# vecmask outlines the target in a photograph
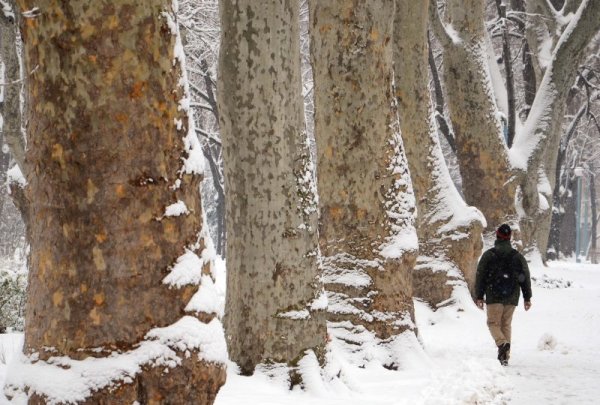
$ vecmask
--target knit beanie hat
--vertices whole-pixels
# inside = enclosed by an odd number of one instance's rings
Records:
[[[511,230],[510,226],[506,224],[502,224],[496,231],[496,235],[498,239],[503,240],[510,240],[511,238]]]

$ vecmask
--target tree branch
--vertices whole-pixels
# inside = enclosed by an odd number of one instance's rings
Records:
[[[506,5],[500,0],[496,0],[497,9],[502,28],[503,46],[503,58],[505,70],[508,104],[508,125],[507,144],[508,148],[512,147],[515,134],[516,110],[516,100],[514,84],[512,61],[509,34],[506,16]]]
[[[15,15],[7,17],[7,10],[10,6],[14,6],[12,3],[4,2],[2,4],[3,8],[0,14],[0,57],[5,65],[4,73],[5,77],[0,80],[4,85],[4,99],[0,106],[0,114],[3,119],[3,129],[2,138],[0,143],[6,143],[9,147],[13,157],[23,172],[25,172],[25,141],[22,130],[21,97],[22,80],[20,66],[17,48],[17,28]]]
[[[436,0],[431,0],[429,6],[429,14],[430,26],[435,36],[439,40],[443,47],[447,47],[454,46],[455,43],[452,37],[449,33],[443,22],[439,13]]]
[[[434,83],[436,119],[439,130],[440,130],[450,146],[453,153],[456,153],[456,144],[453,133],[451,131],[444,114],[444,108],[445,102],[439,74],[433,53],[430,36],[428,31],[428,47],[429,51],[428,60],[433,82]]]

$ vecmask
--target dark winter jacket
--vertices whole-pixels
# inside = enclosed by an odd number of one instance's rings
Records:
[[[509,241],[501,240],[495,240],[495,249],[489,249],[482,255],[477,268],[475,292],[477,299],[483,299],[485,295],[486,304],[490,304],[501,303],[505,305],[513,305],[517,306],[519,302],[520,292],[522,290],[525,301],[529,301],[532,296],[530,275],[527,263],[524,257],[513,249]],[[511,267],[516,273],[514,291],[507,297],[502,297],[498,291],[496,291],[492,281],[493,263],[495,261],[510,254],[513,250],[516,252],[512,258]]]

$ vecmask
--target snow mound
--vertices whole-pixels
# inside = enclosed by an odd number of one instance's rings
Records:
[[[557,341],[555,337],[548,333],[544,333],[546,334],[542,335],[539,341],[537,346],[540,351],[551,351],[555,349],[557,345]]]
[[[534,286],[547,289],[568,288],[573,286],[573,282],[562,278],[553,278],[545,274],[540,275],[542,276],[532,276],[531,279]]]
[[[153,367],[176,368],[182,361],[177,351],[190,355],[194,350],[200,359],[210,362],[226,364],[227,352],[223,328],[217,318],[206,324],[191,316],[185,316],[168,327],[151,329],[146,336],[146,340],[142,341],[137,348],[121,353],[116,352],[107,357],[98,358],[90,357],[80,360],[75,360],[68,357],[52,357],[46,361],[36,361],[35,356],[29,357],[21,354],[20,359],[13,360],[5,381],[5,394],[14,398],[14,403],[26,403],[28,396],[34,393],[45,396],[49,404],[75,403],[84,401],[94,393],[107,387],[112,387],[122,384],[131,384],[144,367]]]

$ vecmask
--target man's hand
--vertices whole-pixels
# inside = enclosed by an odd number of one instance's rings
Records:
[[[484,306],[484,301],[481,299],[477,299],[476,301],[476,305],[479,309],[483,310]]]
[[[525,301],[524,303],[524,307],[525,311],[527,311],[531,308],[532,304],[531,301]]]

